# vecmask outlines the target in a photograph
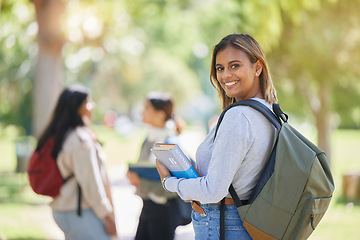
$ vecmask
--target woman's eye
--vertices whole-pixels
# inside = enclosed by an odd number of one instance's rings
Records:
[[[233,69],[238,68],[240,66],[237,64],[235,64],[230,67]]]
[[[223,67],[217,67],[216,70],[218,71],[222,71],[223,69]]]

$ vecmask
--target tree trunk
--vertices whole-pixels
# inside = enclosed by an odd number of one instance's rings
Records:
[[[331,162],[331,137],[332,127],[329,108],[330,102],[329,103],[331,84],[329,83],[319,83],[319,86],[310,87],[312,82],[310,78],[305,75],[301,80],[301,84],[299,85],[299,89],[305,96],[309,103],[316,121],[317,135],[318,139],[317,146],[325,152],[329,163]],[[317,89],[316,91],[312,91],[311,89]]]
[[[323,150],[326,154],[327,158],[330,164],[331,158],[331,136],[332,128],[330,114],[329,110],[330,84],[325,83],[323,87],[321,84],[318,91],[319,103],[319,108],[315,110],[314,111],[316,121],[316,125],[318,132],[318,147]]]
[[[33,86],[33,135],[38,138],[50,120],[50,117],[63,86],[62,71],[62,58],[61,51],[64,43],[61,32],[60,24],[61,16],[64,11],[64,2],[57,0],[32,0],[35,7],[39,29],[38,34],[38,44],[39,48],[38,53],[38,59]]]
[[[331,122],[329,116],[328,118],[329,114],[326,112],[317,112],[315,118],[316,116],[316,124],[318,132],[318,147],[323,150],[326,154],[328,160],[330,163],[331,155]]]

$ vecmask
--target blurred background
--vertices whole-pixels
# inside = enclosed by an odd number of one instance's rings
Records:
[[[51,239],[50,227],[41,227],[40,221],[47,221],[46,215],[51,214],[45,206],[49,199],[34,195],[28,187],[26,172],[27,159],[48,119],[61,90],[67,85],[80,82],[90,88],[96,104],[94,127],[103,143],[108,157],[108,167],[113,169],[113,181],[118,180],[127,162],[135,160],[144,135],[140,114],[145,95],[153,90],[169,92],[174,96],[177,114],[186,121],[187,125],[183,138],[192,155],[197,146],[209,129],[209,119],[222,111],[216,93],[208,80],[212,47],[225,35],[236,32],[250,34],[259,42],[266,54],[281,107],[290,117],[290,123],[327,153],[335,179],[336,190],[329,210],[310,239],[358,239],[360,231],[357,225],[360,220],[360,109],[360,17],[358,13],[360,0],[130,0],[0,0],[0,225],[0,239]]]

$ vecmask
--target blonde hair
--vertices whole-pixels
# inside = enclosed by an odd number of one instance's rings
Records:
[[[249,58],[250,62],[254,64],[259,60],[262,66],[262,71],[259,77],[260,83],[260,89],[266,101],[271,104],[277,102],[276,90],[273,84],[269,69],[265,55],[256,40],[249,35],[243,34],[234,33],[227,36],[222,39],[218,44],[214,46],[212,56],[210,72],[210,82],[218,92],[219,96],[222,101],[222,106],[224,110],[228,105],[236,102],[235,98],[228,97],[223,89],[217,79],[216,68],[216,57],[219,51],[223,50],[228,46],[234,47],[244,52]]]

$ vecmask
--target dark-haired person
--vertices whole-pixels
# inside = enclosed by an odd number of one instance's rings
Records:
[[[81,85],[74,85],[67,88],[61,93],[49,124],[45,129],[44,133],[40,136],[37,147],[39,148],[51,137],[55,137],[55,145],[52,154],[57,162],[60,172],[64,179],[70,177],[62,187],[58,196],[54,198],[50,205],[53,211],[53,216],[57,224],[64,233],[66,240],[87,240],[112,239],[111,235],[116,235],[116,229],[109,182],[104,164],[105,156],[101,146],[98,141],[95,133],[89,126],[92,119],[92,112],[95,104],[89,95],[88,89]],[[82,212],[78,213],[78,203]]]
[[[241,200],[246,201],[254,188],[272,147],[275,129],[269,121],[258,111],[246,106],[233,107],[225,114],[217,133],[216,139],[214,140],[215,127],[210,131],[208,135],[200,145],[196,153],[196,159],[197,169],[202,177],[191,179],[179,179],[172,177],[166,167],[157,161],[157,167],[165,188],[171,192],[177,192],[182,199],[198,201],[204,212],[203,216],[194,210],[192,217],[196,240],[208,240],[219,239],[219,217],[220,201],[225,197],[225,240],[242,239],[251,239],[240,218],[231,196],[228,191],[230,184],[232,184]],[[255,39],[246,34],[230,34],[222,39],[214,48],[212,53],[210,81],[217,91],[222,102],[223,109],[235,102],[245,99],[254,99],[272,110],[272,103],[277,102],[276,92],[272,82],[266,58],[261,48]]]
[[[131,184],[137,187],[136,194],[142,198],[143,202],[143,207],[140,216],[137,230],[135,240],[170,240],[174,239],[175,231],[176,227],[181,224],[181,220],[180,210],[178,204],[178,197],[176,193],[171,193],[164,190],[159,180],[148,180],[140,177],[134,172],[128,171],[127,176]],[[142,122],[148,125],[148,131],[147,136],[141,147],[138,163],[145,162],[151,162],[155,165],[155,157],[150,150],[156,142],[171,143],[179,143],[178,135],[182,132],[183,122],[174,118],[174,106],[172,98],[168,94],[157,92],[152,92],[147,95],[144,104],[144,108],[142,114]]]

